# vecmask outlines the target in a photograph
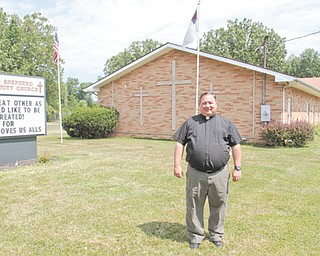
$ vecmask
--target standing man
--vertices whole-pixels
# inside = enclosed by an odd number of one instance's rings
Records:
[[[194,249],[198,249],[202,241],[205,237],[204,232],[204,207],[206,198],[208,198],[210,213],[208,225],[210,236],[209,240],[217,247],[222,247],[222,237],[224,234],[224,224],[226,213],[229,179],[230,175],[229,170],[228,163],[231,147],[234,165],[232,176],[233,181],[239,181],[241,177],[241,151],[240,142],[243,140],[233,123],[226,118],[216,114],[217,105],[216,98],[212,93],[206,92],[200,96],[199,103],[200,114],[194,116],[185,121],[172,137],[176,140],[176,145],[174,155],[174,174],[177,178],[181,178],[183,174],[181,163],[185,145],[187,145],[186,150],[186,160],[188,163],[186,177],[186,225],[190,240],[190,248]]]

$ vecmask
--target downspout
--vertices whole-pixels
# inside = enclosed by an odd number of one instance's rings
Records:
[[[252,137],[254,140],[255,136],[255,98],[256,90],[255,92],[256,86],[256,73],[257,72],[253,71],[253,75],[252,92]]]
[[[265,101],[266,89],[266,75],[264,72],[263,76],[263,80],[262,95],[262,105],[265,105]]]
[[[267,77],[265,73],[263,75],[262,93],[262,105],[265,105],[266,91],[266,77]],[[266,127],[268,123],[267,121],[263,121],[262,124],[263,127]]]
[[[111,92],[112,97],[111,102],[111,106],[114,107],[114,81],[112,81],[112,94]]]
[[[289,87],[291,86],[287,85],[289,84],[285,85],[282,87],[282,124],[286,123],[285,122],[284,117],[285,119],[285,90]]]
[[[264,55],[263,68],[267,69],[267,46],[268,42],[268,38],[267,34],[264,38]],[[263,76],[263,80],[262,97],[262,105],[265,105],[266,85],[266,75],[264,72]]]

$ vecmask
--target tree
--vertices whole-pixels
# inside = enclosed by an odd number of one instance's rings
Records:
[[[138,41],[131,43],[131,44],[128,49],[123,49],[125,50],[107,60],[105,64],[104,73],[106,76],[118,70],[132,62],[145,55],[154,50],[162,45],[158,42],[151,39],[148,39],[144,41]]]
[[[53,60],[53,37],[54,27],[48,24],[48,20],[39,13],[28,15],[21,19],[16,15],[7,15],[0,7],[0,27],[2,32],[0,35],[0,72],[21,75],[46,77],[46,92],[47,114],[50,113],[58,112],[58,98],[57,75],[57,67]],[[61,70],[61,78],[63,75],[63,70]],[[59,62],[63,65],[63,59]],[[63,88],[63,83],[60,84]]]
[[[85,83],[80,83],[79,89],[78,92],[78,99],[85,102],[87,106],[92,107],[97,105],[97,100],[95,100],[96,96],[89,92],[84,92],[84,89],[88,87],[91,84],[87,82],[83,82]]]
[[[203,51],[221,56],[238,60],[255,65],[263,67],[264,61],[264,40],[266,36],[268,37],[266,52],[267,66],[265,67],[275,70],[280,71],[284,70],[286,53],[284,38],[281,38],[275,31],[264,26],[259,22],[252,22],[252,20],[245,18],[242,22],[237,19],[234,21],[228,20],[227,29],[221,28],[215,30],[211,30],[204,35],[200,42],[200,49]]]
[[[91,107],[95,105],[95,103],[92,97],[92,94],[88,92],[84,92],[83,89],[87,87],[90,83],[79,83],[79,81],[77,78],[73,78],[69,77],[67,80],[66,85],[66,91],[64,99],[64,106],[67,110],[67,112],[69,112],[68,110],[72,110],[77,107],[83,105]]]
[[[292,55],[288,58],[287,62],[286,73],[287,73],[294,76],[302,78],[305,77],[319,77],[320,75],[320,56],[319,52],[318,52],[313,49],[310,48],[305,50],[301,53],[299,57]]]

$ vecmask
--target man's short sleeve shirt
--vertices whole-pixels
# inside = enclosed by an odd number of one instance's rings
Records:
[[[226,118],[216,114],[207,119],[204,115],[199,114],[188,119],[176,132],[173,137],[176,141],[184,145],[187,145],[186,152],[187,153],[186,160],[192,167],[202,171],[217,171],[224,167],[227,163],[230,157],[230,147],[240,143],[242,139],[234,124]]]

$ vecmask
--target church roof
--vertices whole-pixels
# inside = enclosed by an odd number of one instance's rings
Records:
[[[296,88],[298,89],[314,95],[320,98],[320,86],[317,85],[320,84],[320,77],[316,84],[313,84],[314,80],[306,80],[305,78],[301,79],[275,71],[249,64],[236,60],[228,58],[223,57],[216,55],[203,52],[199,51],[200,56],[218,61],[232,65],[238,66],[247,69],[269,75],[275,77],[275,82],[279,82],[286,83],[290,87]],[[85,92],[99,92],[100,88],[105,85],[110,83],[115,80],[136,69],[173,50],[178,50],[197,55],[197,50],[180,46],[172,43],[167,43],[142,57],[109,75],[91,84],[91,85],[84,89]]]
[[[320,77],[313,77],[309,78],[300,78],[300,80],[302,80],[304,82],[317,87],[320,89]]]

